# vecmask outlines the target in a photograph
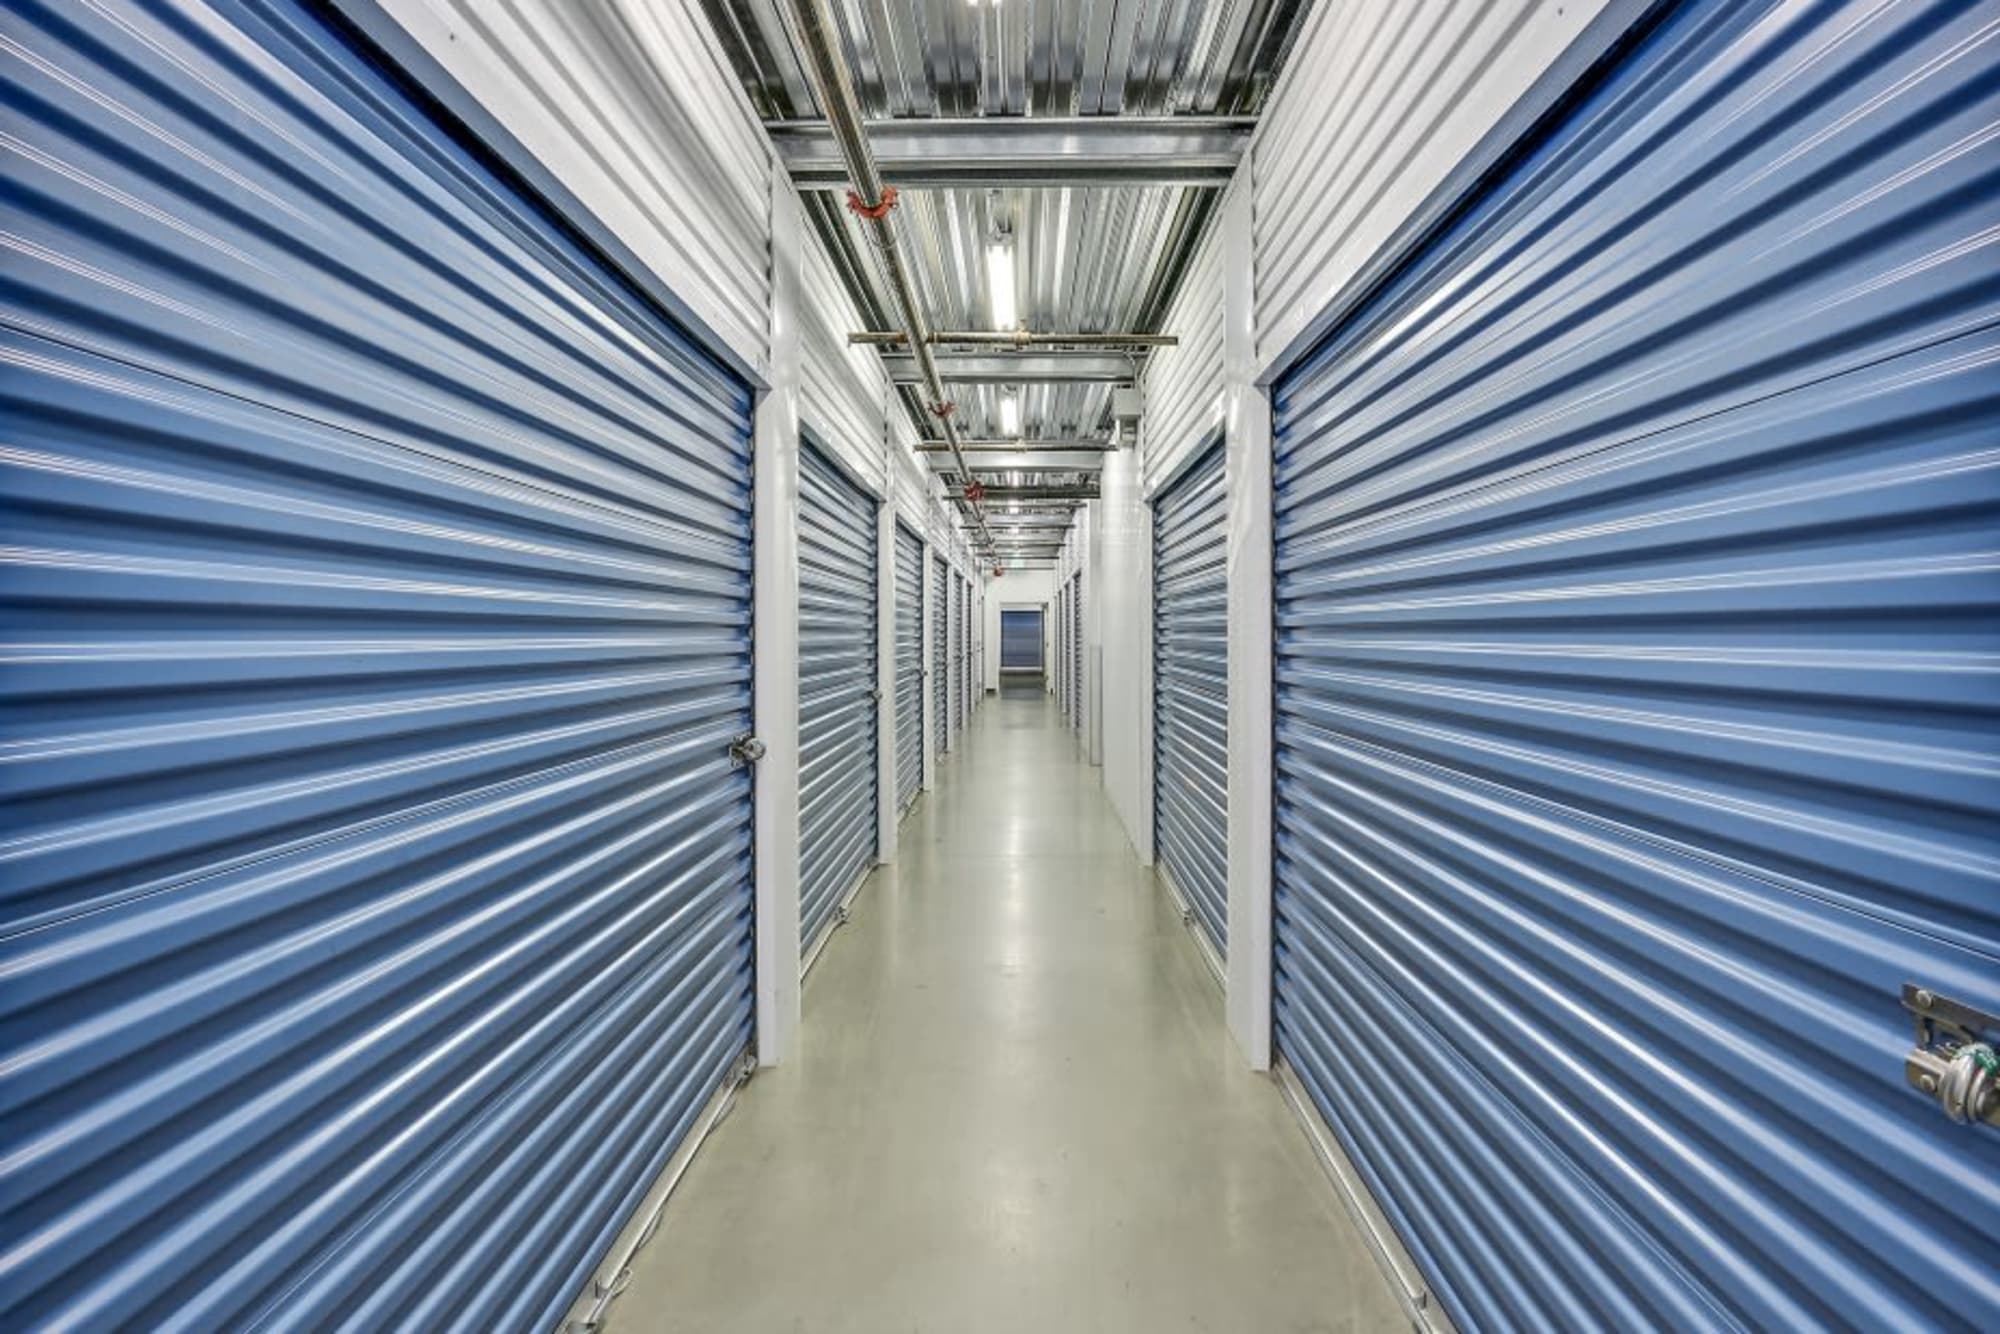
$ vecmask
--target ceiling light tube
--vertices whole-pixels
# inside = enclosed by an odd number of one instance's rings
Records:
[[[987,250],[988,291],[991,317],[996,330],[1008,332],[1017,326],[1014,259],[1011,241],[996,241],[989,244]]]

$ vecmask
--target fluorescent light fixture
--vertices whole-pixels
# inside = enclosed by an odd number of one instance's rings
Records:
[[[997,331],[1012,331],[1017,325],[1015,294],[1014,256],[1011,241],[989,243],[987,250],[988,283],[992,322]]]
[[[1004,435],[1014,436],[1020,434],[1020,407],[1018,397],[1012,394],[1007,394],[1002,396],[1000,408],[1001,430]]]

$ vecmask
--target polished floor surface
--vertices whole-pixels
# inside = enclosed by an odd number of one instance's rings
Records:
[[[1272,1082],[1245,1068],[1224,1027],[1221,992],[1151,872],[1138,863],[1098,781],[1045,696],[990,698],[902,829],[898,864],[875,872],[807,979],[797,1059],[759,1072],[695,1159],[611,1315],[613,1334],[683,1331],[886,1334],[1021,1331],[1359,1331],[1409,1328]]]

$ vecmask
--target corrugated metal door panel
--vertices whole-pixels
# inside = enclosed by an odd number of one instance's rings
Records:
[[[1054,609],[1055,617],[1054,663],[1056,678],[1056,691],[1059,710],[1066,719],[1068,707],[1068,615],[1067,611],[1068,587],[1066,583],[1057,589]]]
[[[877,506],[875,500],[841,473],[814,442],[801,448],[798,559],[800,910],[802,950],[809,952],[842,900],[875,862],[877,811]]]
[[[1083,650],[1083,630],[1084,592],[1082,572],[1072,575],[1069,603],[1070,630],[1069,635],[1071,692],[1070,723],[1072,730],[1081,731],[1086,704],[1087,683],[1084,673]]]
[[[1955,1126],[1904,1081],[1904,982],[2000,1009],[1999,594],[1988,553],[2000,510],[2000,280],[1992,225],[2000,206],[2000,30],[1991,5],[1736,4],[1681,5],[1552,134],[1277,392],[1277,1037],[1463,1327],[2000,1328],[2000,1135]]]
[[[1191,904],[1198,921],[1220,953],[1227,949],[1227,689],[1228,599],[1226,559],[1227,508],[1222,445],[1217,441],[1154,504],[1154,653],[1155,835],[1157,860]]]
[[[948,700],[949,670],[948,644],[949,624],[946,588],[948,566],[942,557],[934,557],[931,588],[933,627],[933,688],[934,716],[938,732],[938,752],[942,753],[950,748],[953,732],[949,722],[949,704]]]
[[[951,648],[953,659],[954,688],[952,692],[952,718],[954,731],[962,729],[965,721],[966,679],[965,626],[965,583],[961,576],[954,574],[951,580],[951,605],[952,609]]]
[[[1034,609],[1002,609],[1001,655],[1003,669],[1040,672],[1042,665],[1042,612]]]
[[[409,102],[391,80],[299,4],[13,5],[5,61],[13,139],[0,310],[6,431],[1,696],[5,829],[0,838],[0,1159],[7,1163],[1,1323],[20,1328],[546,1328],[557,1320],[751,1035],[751,784],[725,753],[750,710],[750,397],[746,389]]]
[[[895,686],[896,690],[898,810],[906,813],[921,789],[924,745],[923,722],[923,655],[922,626],[923,550],[921,539],[899,520],[895,532]]]
[[[1068,636],[1069,630],[1068,607],[1069,588],[1066,582],[1057,590],[1055,610],[1056,620],[1055,666],[1059,710],[1066,720],[1068,712]]]

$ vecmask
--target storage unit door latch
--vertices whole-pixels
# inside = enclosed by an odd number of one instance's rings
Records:
[[[1913,1087],[1935,1098],[1946,1115],[1956,1123],[1982,1123],[2000,1128],[2000,1055],[1993,1044],[2000,1039],[2000,1018],[1912,984],[1903,986],[1902,1002],[1915,1018],[1916,1044],[1905,1060],[1906,1079]]]

